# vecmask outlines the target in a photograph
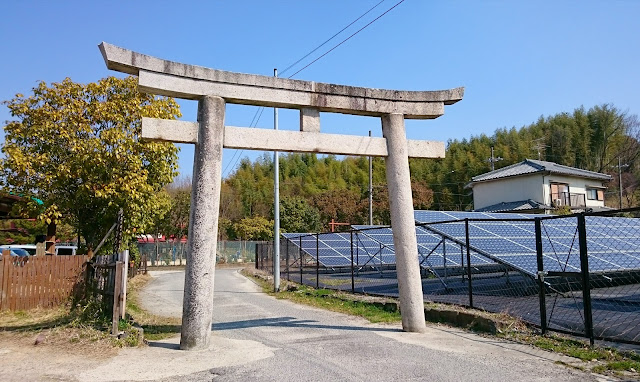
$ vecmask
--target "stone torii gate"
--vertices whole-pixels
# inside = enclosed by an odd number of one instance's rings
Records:
[[[408,158],[443,158],[445,153],[444,142],[406,140],[404,119],[434,119],[444,114],[444,105],[452,105],[463,98],[464,88],[436,91],[402,91],[355,87],[230,72],[173,62],[141,54],[103,42],[99,47],[109,69],[139,76],[139,91],[148,93],[198,101],[198,122],[142,118],[142,138],[154,140],[195,144],[190,220],[180,349],[201,349],[209,345],[213,312],[213,289],[223,148],[249,149],[271,151],[306,152],[385,157],[386,175],[390,198],[390,208],[403,330],[413,332],[425,331],[425,322],[422,287],[419,266]],[[224,126],[225,103],[296,109],[300,109],[300,131],[273,130]],[[377,117],[381,117],[383,138],[320,133],[320,111]]]

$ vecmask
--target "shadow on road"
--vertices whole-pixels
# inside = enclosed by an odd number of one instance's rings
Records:
[[[149,341],[148,344],[149,347],[163,348],[171,350],[180,350],[180,344],[178,343],[170,343],[153,341]]]
[[[218,323],[214,323],[211,329],[216,331],[223,330],[229,330],[246,328],[267,326],[280,327],[305,328],[312,328],[338,330],[361,331],[374,331],[397,332],[402,332],[402,329],[390,328],[368,327],[336,325],[329,325],[317,324],[318,321],[310,320],[300,320],[293,317],[275,317],[271,318],[255,319]]]

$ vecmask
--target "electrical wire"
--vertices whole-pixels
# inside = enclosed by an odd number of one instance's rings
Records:
[[[375,22],[392,10],[405,1],[406,0],[401,0],[383,13],[364,26],[354,33],[345,39],[311,62],[287,78],[291,78],[298,74],[316,62],[324,57],[331,52],[350,39]]]
[[[252,120],[249,126],[251,128],[255,128],[259,122],[260,119],[264,111],[265,107],[260,107],[256,112],[254,115]],[[238,157],[234,163],[232,168],[234,168],[241,156],[241,155],[244,151],[244,149],[240,150],[236,150],[234,154],[231,159],[225,167],[222,173],[222,177],[224,178],[224,175],[238,153]]]
[[[385,1],[386,0],[382,0],[346,26],[332,36],[328,39],[292,64],[285,68],[280,74],[282,75],[309,56],[315,52],[320,48],[325,45],[330,41],[347,29],[366,15]]]
[[[287,78],[290,79],[330,53],[344,43],[352,38],[388,13],[406,0],[401,0],[374,19],[342,41],[308,64]],[[281,74],[287,71],[299,63],[347,29],[386,0],[382,0],[364,13],[338,32],[317,47],[295,62],[283,70]],[[240,158],[240,156],[244,150],[240,150],[235,153],[230,161],[223,171],[223,176],[233,161],[233,169]],[[259,121],[263,111],[264,111],[264,106],[254,114],[254,121],[259,112],[260,114],[256,120],[255,125],[249,127],[255,127]],[[234,163],[233,160],[236,156],[236,154],[239,154]]]

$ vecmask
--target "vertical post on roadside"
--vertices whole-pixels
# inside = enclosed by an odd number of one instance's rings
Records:
[[[373,190],[372,179],[372,171],[373,167],[372,162],[372,156],[369,156],[368,160],[369,168],[369,193],[368,197],[369,207],[369,225],[373,225],[373,201],[372,194]],[[369,131],[369,137],[373,136],[372,135],[372,133],[370,129]]]
[[[469,306],[473,309],[473,300],[472,279],[471,272],[470,249],[469,225],[469,218],[465,218],[465,232],[466,248],[467,266],[468,284],[469,302]]]
[[[280,231],[279,186],[279,155],[278,151],[274,151],[274,249],[273,260],[274,268],[273,266],[274,274],[274,291],[278,292],[280,288]],[[278,130],[278,108],[274,108],[274,130]],[[274,77],[278,77],[278,71],[274,68]]]
[[[316,289],[319,289],[319,234],[316,234]]]
[[[537,279],[539,290],[540,321],[541,325],[542,334],[546,334],[547,330],[546,296],[545,290],[544,275],[543,250],[541,232],[541,219],[537,216],[534,221],[535,227],[536,252],[537,258]]]
[[[350,244],[351,264],[351,287],[352,293],[355,292],[354,273],[354,265],[353,236],[353,230],[351,230],[350,235]]]
[[[460,245],[460,258],[461,276],[462,282],[464,282],[465,273],[464,270],[464,260],[463,247],[464,246]]]
[[[590,290],[590,278],[588,262],[588,253],[586,235],[586,225],[584,213],[580,213],[577,217],[577,222],[580,250],[580,257],[582,281],[583,298],[585,329],[585,336],[590,340],[590,345],[594,346],[594,337],[591,299]]]
[[[286,268],[287,280],[290,281],[290,269],[289,262],[290,264],[289,255],[289,239],[287,239],[285,247],[286,247]]]
[[[299,252],[300,270],[300,284],[303,284],[303,271],[302,266],[303,268],[302,251],[302,236],[299,236]]]
[[[446,251],[446,238],[443,237],[442,243],[443,245],[443,260],[444,276],[446,282],[447,280],[447,270]]]

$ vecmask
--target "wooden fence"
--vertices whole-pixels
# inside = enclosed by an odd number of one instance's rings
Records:
[[[88,256],[44,256],[14,257],[6,254],[0,256],[0,310],[25,310],[40,307],[52,307],[63,303],[67,301],[77,284],[83,280],[83,268],[88,259]]]

